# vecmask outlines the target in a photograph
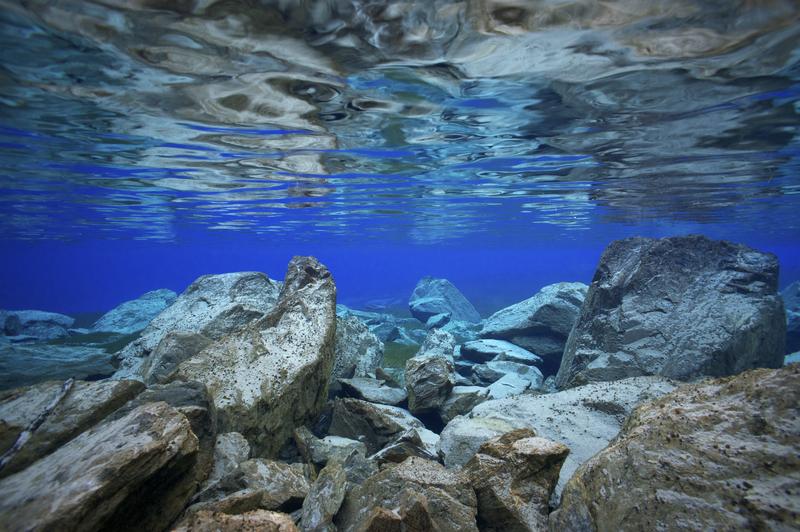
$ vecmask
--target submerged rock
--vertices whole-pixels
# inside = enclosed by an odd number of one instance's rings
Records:
[[[454,386],[450,394],[439,410],[439,414],[441,419],[445,424],[460,415],[465,415],[472,411],[475,406],[489,399],[489,391],[487,388],[478,386]]]
[[[195,465],[198,448],[198,441],[184,415],[162,402],[143,405],[119,419],[102,423],[76,437],[54,452],[34,463],[26,469],[0,481],[0,522],[13,529],[38,530],[163,530],[176,518],[192,494],[195,484]]]
[[[23,336],[38,340],[50,340],[67,336],[75,320],[68,316],[58,313],[35,310],[0,310],[0,330],[7,336]]]
[[[337,317],[335,352],[335,359],[331,377],[332,381],[337,378],[365,377],[372,372],[382,364],[384,351],[384,345],[369,329],[366,324],[354,316]]]
[[[0,342],[0,389],[30,385],[48,380],[73,378],[88,380],[94,380],[111,376],[115,371],[113,357],[104,348],[84,345],[55,345],[48,343],[30,343],[20,344]]]
[[[408,393],[408,406],[410,411],[415,414],[436,411],[443,405],[455,384],[454,366],[452,360],[440,354],[416,356],[406,361],[405,376],[406,389]]]
[[[323,438],[316,438],[306,427],[300,427],[294,431],[294,439],[299,450],[305,461],[319,467],[323,467],[330,461],[345,463],[350,455],[354,452],[366,457],[367,451],[365,444],[360,441],[339,436],[330,435]]]
[[[452,334],[446,331],[439,329],[435,329],[428,332],[423,342],[418,351],[416,356],[441,356],[452,360],[456,346],[456,341]]]
[[[148,384],[163,383],[170,379],[180,363],[193,357],[211,344],[212,340],[201,334],[197,333],[177,331],[169,331],[161,340],[149,356],[144,359],[139,374],[144,382]]]
[[[509,361],[531,365],[538,365],[542,363],[542,358],[525,349],[506,341],[500,340],[485,339],[466,342],[460,347],[460,354],[461,358],[478,363],[486,362],[495,360],[502,361]]]
[[[470,322],[479,322],[481,318],[479,313],[457,288],[447,280],[426,277],[418,282],[409,300],[409,309],[412,315],[424,324],[432,317],[441,314],[449,314],[449,319]]]
[[[386,385],[386,381],[382,380],[363,377],[357,377],[352,379],[339,379],[344,394],[351,397],[377,403],[396,406],[406,401],[408,397],[405,389]]]
[[[441,433],[440,445],[447,467],[459,467],[467,462],[483,442],[514,429],[523,428],[533,429],[537,435],[566,445],[571,451],[564,463],[556,492],[560,493],[563,486],[578,466],[606,446],[618,433],[626,418],[638,403],[658,397],[675,389],[675,384],[658,377],[638,377],[605,383],[596,383],[562,391],[553,394],[523,395],[500,400],[487,401],[475,407],[469,417],[459,416],[452,420]]]
[[[551,530],[646,530],[661,529],[704,530],[788,530],[800,527],[798,496],[800,485],[800,461],[797,450],[800,431],[800,366],[791,366],[778,370],[753,370],[737,376],[685,386],[657,400],[641,405],[631,416],[618,438],[579,469],[564,489],[561,508],[551,516]]]
[[[250,454],[250,447],[246,439],[240,434],[236,432],[227,432],[229,433],[218,434],[215,441],[212,470],[206,481],[206,487],[213,484],[225,476],[236,470],[239,464],[247,460]]]
[[[1,478],[22,470],[36,461],[51,453],[70,440],[94,426],[141,392],[145,388],[140,382],[128,380],[91,382],[76,381],[14,457],[0,472]],[[22,433],[45,411],[48,404],[59,396],[64,383],[51,381],[24,388],[19,388],[0,393],[0,454],[8,450]]]
[[[240,532],[244,531],[251,532],[257,531],[262,532],[297,532],[298,529],[289,515],[283,513],[260,510],[255,510],[235,515],[231,515],[219,512],[201,511],[190,514],[175,527],[171,532]]]
[[[258,272],[238,272],[225,274],[201,276],[190,285],[172,304],[151,320],[139,338],[119,352],[120,369],[117,373],[117,378],[141,378],[140,369],[144,357],[149,356],[168,333],[177,331],[200,334],[212,340],[217,340],[244,327],[249,323],[271,311],[277,301],[281,284]]]
[[[217,408],[220,432],[236,431],[244,435],[257,455],[274,456],[291,435],[294,428],[312,421],[321,410],[327,395],[327,387],[333,362],[336,318],[335,313],[336,287],[328,270],[313,257],[294,257],[289,265],[284,286],[275,308],[267,315],[254,321],[241,330],[214,343],[195,356],[181,363],[175,374],[174,379],[199,381],[207,385]]]
[[[560,469],[569,451],[567,446],[539,437],[530,429],[519,429],[485,442],[465,466],[463,472],[469,479],[476,492],[478,505],[477,523],[481,531],[517,532],[548,530],[549,502],[559,476]]]
[[[439,464],[428,460],[412,457],[397,465],[388,467],[366,480],[363,485],[354,489],[346,498],[343,507],[334,521],[340,530],[370,530],[374,531],[389,530],[434,530],[445,532],[478,531],[475,520],[477,500],[468,479],[460,473],[446,469]]]
[[[781,293],[785,307],[787,323],[787,331],[785,352],[788,354],[800,351],[800,281],[795,281],[787,287]]]
[[[341,463],[333,462],[323,468],[312,485],[302,507],[301,520],[301,527],[304,531],[317,532],[336,531],[332,524],[333,518],[339,510],[346,494],[347,477]]]
[[[607,381],[641,375],[657,375],[683,380],[706,376],[730,375],[755,367],[780,367],[784,353],[786,324],[782,302],[777,292],[778,262],[774,255],[724,241],[712,241],[700,235],[659,239],[631,238],[612,242],[604,252],[575,327],[569,337],[557,378],[557,385],[562,388],[598,381]]]
[[[360,441],[364,443],[369,454],[375,453],[410,429],[424,430],[424,425],[407,411],[397,407],[375,404],[355,399],[338,399],[335,403],[331,425],[329,431],[331,435],[340,436]]]
[[[91,327],[91,331],[98,332],[113,332],[123,334],[130,334],[145,329],[150,322],[154,318],[175,301],[178,295],[167,289],[161,289],[148,292],[136,299],[124,302],[98,319]]]
[[[490,339],[505,340],[537,355],[543,359],[543,367],[548,375],[557,372],[569,334],[578,318],[588,287],[582,283],[565,283],[547,285],[531,298],[497,311],[484,322],[480,337]]]

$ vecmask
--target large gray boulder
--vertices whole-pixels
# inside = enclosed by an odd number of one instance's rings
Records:
[[[787,331],[785,353],[790,354],[800,351],[800,281],[795,281],[787,287],[781,293],[785,307],[787,322]]]
[[[506,340],[544,359],[540,365],[546,374],[553,374],[557,372],[568,336],[578,318],[588,288],[585,284],[576,282],[562,282],[543,287],[537,294],[530,298],[500,310],[495,313],[486,320],[480,333],[481,338]]]
[[[615,530],[797,530],[800,526],[797,489],[800,484],[800,459],[798,455],[800,426],[800,365],[776,370],[758,369],[735,376],[681,387],[672,393],[636,408],[617,439],[578,469],[564,490],[560,509],[550,516],[550,530],[557,531]]]
[[[409,309],[412,315],[424,324],[429,318],[441,314],[449,315],[449,319],[470,322],[479,322],[481,319],[480,315],[474,307],[458,289],[448,280],[425,277],[418,282],[409,300]]]
[[[58,313],[35,310],[2,310],[0,314],[0,330],[7,336],[24,336],[32,339],[47,340],[64,337],[69,334],[68,330],[74,323],[74,318]]]
[[[384,351],[384,345],[369,329],[365,323],[355,316],[349,315],[337,317],[335,359],[331,379],[342,378],[362,377],[366,376],[382,364]]]
[[[91,330],[95,332],[113,332],[123,334],[129,334],[137,332],[146,328],[150,321],[175,301],[177,295],[172,291],[165,288],[148,292],[136,299],[125,302],[105,314],[92,325]]]
[[[631,238],[612,242],[603,254],[578,320],[568,340],[557,378],[559,388],[642,375],[659,375],[680,380],[735,374],[754,367],[780,367],[783,361],[786,327],[784,308],[777,290],[778,262],[774,255],[729,242],[711,240],[700,235],[659,239]]]
[[[177,517],[192,494],[196,484],[194,469],[198,451],[198,441],[184,415],[163,402],[142,405],[119,419],[106,421],[79,435],[52,453],[19,472],[0,481],[0,523],[9,530],[163,530]]]
[[[490,400],[476,406],[469,415],[456,417],[445,427],[440,436],[440,447],[447,467],[459,467],[465,464],[485,441],[515,429],[528,428],[534,430],[537,435],[566,445],[571,451],[564,463],[556,492],[560,493],[562,487],[579,465],[604,448],[619,432],[627,416],[641,402],[658,397],[675,389],[675,384],[660,377],[637,377],[613,382],[596,383],[551,394],[531,395],[521,395],[499,400]]]
[[[320,412],[327,396],[328,383],[333,363],[336,321],[335,308],[336,290],[332,276],[324,266],[312,257],[294,257],[289,264],[284,285],[277,303],[269,314],[250,323],[244,328],[217,341],[193,357],[180,364],[173,378],[180,380],[194,380],[206,384],[217,408],[220,432],[236,431],[245,436],[257,456],[274,456],[291,435],[295,427],[311,422]]]
[[[172,304],[151,320],[138,339],[131,343],[119,352],[120,367],[115,377],[143,379],[141,367],[144,361],[170,332],[195,333],[213,340],[218,340],[243,328],[248,324],[270,312],[276,304],[281,288],[280,283],[270,279],[261,272],[238,272],[223,274],[202,276],[192,283]]]

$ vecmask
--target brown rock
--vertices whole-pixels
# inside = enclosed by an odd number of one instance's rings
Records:
[[[174,528],[172,532],[294,532],[298,530],[290,516],[282,513],[260,510],[255,510],[238,515],[229,515],[224,513],[205,511],[201,511],[190,515]]]

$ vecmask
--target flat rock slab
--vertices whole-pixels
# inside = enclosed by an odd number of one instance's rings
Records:
[[[408,399],[407,391],[403,388],[387,386],[385,381],[379,379],[375,379],[364,377],[357,377],[350,379],[338,379],[345,394],[352,397],[376,403],[385,404],[395,406],[399,405]]]

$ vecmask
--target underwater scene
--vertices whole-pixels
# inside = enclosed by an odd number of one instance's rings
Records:
[[[786,0],[0,0],[0,531],[350,532],[800,530],[800,3]]]

